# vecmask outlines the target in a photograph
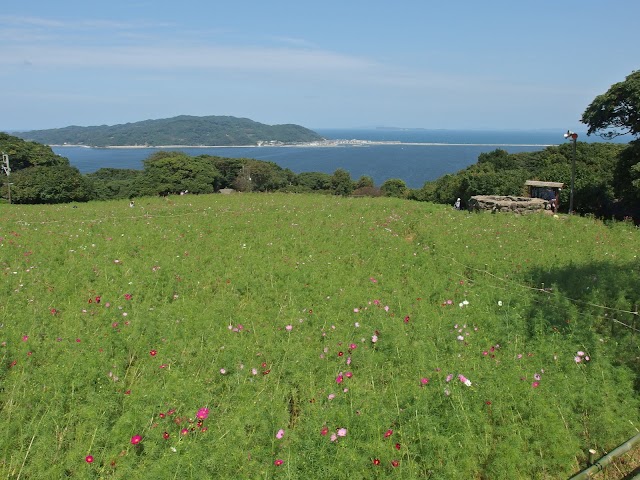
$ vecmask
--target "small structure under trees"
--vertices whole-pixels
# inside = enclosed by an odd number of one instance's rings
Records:
[[[528,194],[530,198],[540,198],[549,202],[551,208],[555,213],[558,209],[559,205],[559,197],[560,191],[564,186],[564,184],[560,182],[552,182],[532,180],[526,180],[525,185],[528,189]]]
[[[469,202],[469,209],[477,211],[482,210],[488,210],[494,212],[511,212],[519,214],[524,214],[545,211],[557,212],[559,203],[559,192],[565,184],[557,182],[550,182],[531,180],[526,180],[525,185],[528,191],[528,197],[514,196],[480,195],[476,196],[472,196]]]

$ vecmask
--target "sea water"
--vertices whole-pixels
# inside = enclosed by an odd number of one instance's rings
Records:
[[[328,139],[358,140],[381,143],[329,146],[191,147],[169,148],[193,156],[204,154],[235,158],[250,158],[272,162],[295,173],[310,172],[321,172],[329,174],[340,168],[349,172],[353,181],[365,175],[373,178],[375,185],[379,186],[388,179],[402,179],[409,188],[421,188],[426,181],[434,180],[446,174],[457,172],[476,162],[480,153],[487,152],[500,148],[510,153],[540,151],[547,146],[566,142],[561,132],[549,131],[483,131],[396,129],[314,129],[318,133]],[[57,146],[52,148],[54,152],[65,157],[83,173],[91,173],[101,168],[142,169],[144,160],[154,153],[167,148],[94,148]],[[584,135],[580,135],[579,140],[585,139]]]

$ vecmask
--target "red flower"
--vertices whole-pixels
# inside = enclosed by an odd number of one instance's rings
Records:
[[[329,427],[325,426],[321,429],[321,432],[320,432],[322,436],[326,436],[328,433],[328,428]]]
[[[155,349],[151,349],[153,350],[150,350],[149,354],[152,356],[156,356],[157,355],[157,351]]]
[[[373,461],[373,464],[377,466],[380,465],[380,460],[377,458],[376,457]]]
[[[399,461],[397,460],[392,460],[391,465],[395,468],[399,466]]]
[[[163,434],[163,438],[166,440],[169,439],[170,435],[169,433],[165,431]]]
[[[88,463],[93,463],[94,459],[93,456],[89,455],[88,454],[85,458],[85,461]]]
[[[409,316],[405,316],[404,321],[404,323],[409,323],[410,319],[410,317]]]
[[[137,445],[142,441],[142,437],[139,435],[136,435],[132,436],[130,441],[132,445]]]
[[[341,350],[339,353],[338,351],[338,356],[341,357],[343,356],[343,352]]]
[[[127,294],[129,293],[125,294],[124,293],[124,298],[127,300],[131,300],[132,298],[132,294]]]
[[[161,418],[165,418],[165,413],[159,413],[159,417]]]
[[[396,443],[395,446],[396,450],[400,450],[401,449],[401,445],[400,443]]]
[[[96,296],[95,298],[95,302],[98,303],[100,303],[101,299],[101,297],[100,296]]]
[[[277,459],[274,461],[274,465],[276,466],[280,466],[285,462],[281,459]]]
[[[391,429],[390,429],[386,431],[384,435],[384,438],[388,438],[389,437],[393,434],[393,430]]]

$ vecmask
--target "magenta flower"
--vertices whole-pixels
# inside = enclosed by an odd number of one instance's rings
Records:
[[[430,380],[428,378],[424,377],[420,380],[421,385],[426,385],[428,384]]]
[[[323,436],[326,436],[328,433],[328,427],[326,426],[324,426],[321,430],[320,434]]]
[[[473,383],[464,376],[465,375],[459,374],[458,376],[459,380],[467,386],[471,386],[472,384]]]
[[[132,445],[137,445],[142,441],[142,437],[139,435],[136,435],[132,436],[130,441]]]
[[[391,429],[389,429],[385,432],[384,437],[384,438],[388,438],[389,437],[393,434],[393,430]]]
[[[276,436],[277,439],[281,439],[283,438],[285,433],[283,429],[279,429],[275,436]]]
[[[339,384],[343,382],[343,376],[344,375],[340,374],[336,377],[336,380],[335,380],[337,384]]]
[[[538,381],[534,381],[532,384],[532,388],[536,388],[539,387],[540,383]]]
[[[201,420],[208,418],[209,413],[209,409],[205,407],[199,409],[196,415],[197,418]]]
[[[85,458],[85,461],[88,463],[93,463],[94,459],[95,458],[91,455],[87,455]]]
[[[285,462],[281,459],[277,459],[274,461],[274,465],[276,466],[280,466]]]

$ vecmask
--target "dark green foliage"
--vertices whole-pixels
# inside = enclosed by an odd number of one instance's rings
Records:
[[[54,153],[49,146],[24,140],[15,136],[0,132],[0,151],[8,155],[10,160],[10,166],[13,173],[22,169],[37,166],[46,166],[69,165],[69,160]]]
[[[162,151],[154,154],[144,161],[144,172],[140,193],[144,195],[152,195],[159,194],[163,195],[174,194],[187,191],[194,194],[213,193],[214,187],[220,176],[219,172],[211,162],[202,157],[192,157],[180,152]]]
[[[354,185],[351,179],[349,172],[340,168],[335,171],[331,177],[331,189],[334,195],[338,195],[347,196],[351,194],[354,189]]]
[[[332,176],[328,174],[319,172],[304,172],[299,174],[298,174],[295,180],[296,185],[307,189],[310,191],[327,191],[331,189]]]
[[[381,185],[380,189],[384,195],[390,197],[405,198],[407,192],[407,188],[406,184],[403,180],[399,179],[388,179]]]
[[[372,177],[371,176],[363,175],[355,182],[355,188],[358,189],[366,187],[374,187],[374,181]]]
[[[80,173],[77,168],[65,165],[57,166],[38,166],[26,168],[11,174],[12,185],[11,190],[13,203],[34,204],[49,204],[73,202],[73,201],[82,202],[94,199],[94,194],[91,181]]]
[[[464,204],[474,195],[527,195],[524,184],[526,180],[535,180],[561,182],[567,186],[561,191],[560,198],[561,209],[568,205],[571,179],[572,145],[567,143],[556,147],[549,147],[541,151],[511,154],[499,149],[480,155],[477,163],[455,174],[444,176],[432,182],[427,182],[420,190],[411,192],[409,198],[424,201],[451,204],[460,196]],[[615,210],[614,205],[621,192],[632,190],[634,186],[624,174],[637,156],[629,149],[633,147],[622,144],[577,142],[576,149],[575,211],[582,213],[591,213],[601,216],[611,216]],[[614,175],[625,155],[630,157],[618,175]]]
[[[637,136],[640,132],[640,71],[634,71],[623,81],[612,85],[607,92],[596,97],[583,113],[581,121],[588,126],[588,135],[595,133],[607,138],[629,133]]]
[[[49,144],[63,144],[99,146],[146,145],[151,146],[174,145],[213,145],[217,146],[240,145],[255,145],[261,142],[277,142],[286,143],[307,142],[320,140],[323,138],[313,131],[297,125],[290,124],[270,126],[247,119],[228,116],[210,116],[200,117],[184,115],[166,119],[150,120],[111,126],[94,126],[86,127],[72,126],[56,129],[30,131],[19,134],[23,138]]]
[[[87,178],[92,181],[97,200],[101,200],[131,198],[140,196],[139,187],[144,172],[140,170],[126,169],[102,168],[95,172],[88,174]]]

